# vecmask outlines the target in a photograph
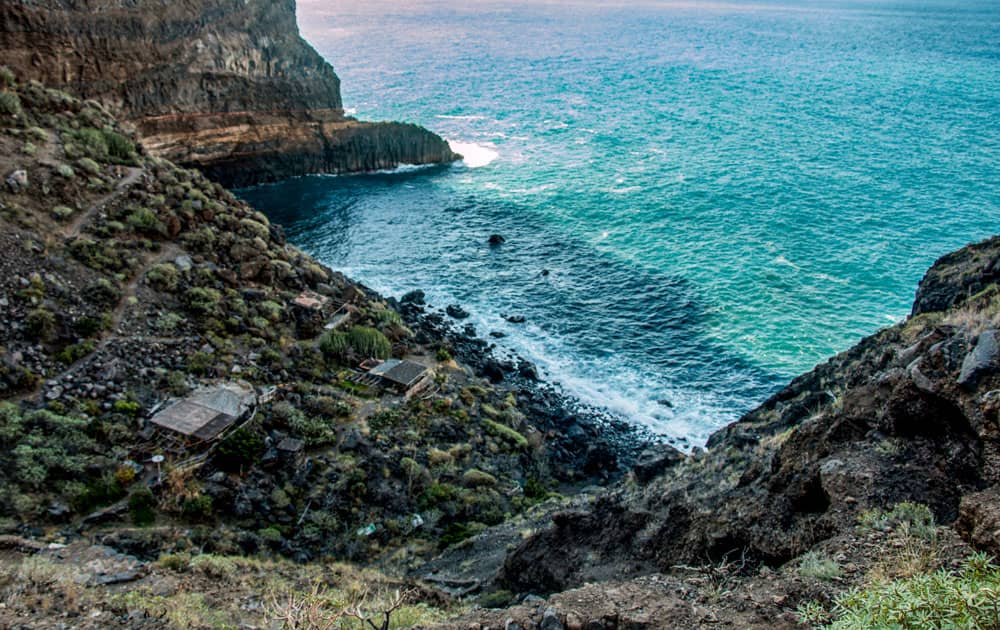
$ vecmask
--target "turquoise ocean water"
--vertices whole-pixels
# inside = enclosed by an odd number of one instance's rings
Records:
[[[922,273],[939,255],[1000,231],[1000,2],[500,2],[307,0],[298,2],[302,34],[334,65],[342,79],[345,106],[362,119],[402,119],[426,125],[451,141],[468,160],[450,168],[345,177],[310,177],[244,191],[243,195],[286,227],[290,240],[334,267],[390,296],[421,288],[435,307],[462,304],[480,333],[507,332],[497,345],[524,354],[569,392],[665,434],[697,441],[754,406],[796,374],[906,315]],[[494,231],[508,238],[499,249],[485,243]],[[526,325],[509,324],[500,315],[525,314]]]

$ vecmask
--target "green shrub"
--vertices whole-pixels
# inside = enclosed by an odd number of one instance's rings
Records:
[[[152,235],[165,235],[166,229],[162,222],[158,219],[156,214],[148,208],[142,207],[134,210],[130,213],[126,219],[126,223],[136,231],[143,234]]]
[[[437,360],[441,362],[448,361],[452,359],[452,355],[447,348],[442,347],[437,350],[436,355]]]
[[[115,306],[121,298],[121,291],[110,281],[105,278],[100,278],[86,287],[84,295],[87,300],[103,307],[108,307]]]
[[[100,174],[102,168],[94,160],[87,157],[82,157],[76,163],[78,168],[88,174],[96,176]]]
[[[110,314],[105,313],[99,316],[84,316],[79,319],[73,324],[73,328],[76,333],[82,337],[90,337],[111,326],[112,320]]]
[[[374,319],[381,325],[387,325],[402,326],[404,323],[400,314],[394,311],[387,309],[380,309],[374,312]]]
[[[181,511],[182,515],[189,521],[203,521],[207,520],[212,516],[213,506],[213,501],[211,497],[207,495],[200,495],[185,500],[182,506]]]
[[[488,432],[507,441],[520,448],[527,448],[529,445],[527,438],[517,431],[500,423],[487,419],[483,419],[482,421]]]
[[[140,485],[137,489],[133,491],[129,497],[128,504],[128,508],[131,519],[134,524],[140,526],[151,524],[155,519],[155,514],[154,509],[156,501],[150,489],[144,485]]]
[[[536,478],[532,477],[525,482],[523,490],[524,496],[533,500],[543,500],[549,496],[549,492],[546,486]]]
[[[473,536],[474,532],[466,525],[458,523],[451,523],[445,529],[439,540],[439,547],[444,548],[459,543]]]
[[[265,542],[274,543],[279,543],[283,537],[280,530],[272,526],[258,530],[258,534]]]
[[[180,324],[184,321],[183,317],[175,313],[167,312],[162,315],[155,321],[154,326],[161,334],[169,335],[175,332]]]
[[[293,433],[305,439],[307,445],[314,447],[330,444],[336,441],[336,433],[328,420],[316,417],[309,417],[300,412],[291,417],[288,422],[289,428]]]
[[[5,91],[0,91],[0,114],[5,114],[13,116],[19,115],[22,111],[21,102],[17,94]]]
[[[391,354],[391,342],[378,329],[362,326],[354,326],[347,332],[330,331],[324,334],[320,341],[320,349],[328,358],[346,359],[353,355],[360,358],[372,358],[387,359]]]
[[[28,156],[32,156],[36,155],[37,151],[37,147],[34,143],[30,142],[26,142],[22,147],[22,153]]]
[[[126,493],[125,489],[113,475],[108,474],[93,480],[86,484],[81,492],[71,498],[71,503],[77,511],[86,512],[98,507],[110,504],[123,498]]]
[[[56,357],[58,360],[67,365],[70,365],[92,353],[97,345],[92,339],[81,343],[68,346],[58,353]]]
[[[161,263],[152,267],[146,274],[146,279],[150,286],[161,291],[172,292],[176,290],[180,279],[180,273],[177,267],[171,263]]]
[[[799,561],[797,572],[800,576],[814,578],[822,580],[832,580],[841,577],[841,570],[839,565],[833,560],[815,551],[810,551],[803,555]]]
[[[44,341],[49,341],[54,337],[56,326],[56,317],[52,312],[42,308],[38,308],[29,312],[25,321],[27,333],[37,339]]]
[[[120,134],[109,129],[104,129],[103,134],[108,156],[124,161],[129,160],[134,156],[135,151],[135,147],[132,141]]]
[[[866,630],[872,628],[922,629],[927,628],[1000,628],[1000,569],[988,555],[977,553],[967,559],[958,573],[943,570],[854,589],[836,598],[831,615],[834,622],[827,627],[837,630]],[[799,612],[819,616],[819,610],[803,607]]]
[[[35,141],[43,143],[47,142],[49,138],[48,134],[45,130],[37,126],[33,126],[28,129],[28,135]]]
[[[62,177],[66,179],[73,179],[75,176],[75,172],[73,168],[67,164],[59,164],[56,168],[56,172]]]
[[[74,214],[74,210],[68,206],[59,205],[52,208],[52,213],[54,217],[60,220],[64,220],[68,218]]]
[[[469,487],[490,487],[495,486],[498,482],[497,478],[493,475],[477,469],[470,469],[463,474],[462,480],[463,484]]]
[[[422,509],[432,508],[439,505],[456,499],[460,494],[459,489],[452,485],[447,483],[432,483],[420,497],[418,503]]]
[[[514,592],[504,590],[500,590],[478,596],[476,601],[481,608],[494,609],[505,608],[513,602],[515,598]]]
[[[182,572],[187,569],[190,559],[189,555],[183,554],[161,554],[157,560],[156,563],[159,567],[177,572]]]
[[[86,153],[90,158],[99,159],[105,159],[108,155],[108,146],[104,135],[100,130],[88,127],[72,132],[71,137],[72,141]]]
[[[271,322],[279,322],[282,318],[285,309],[279,304],[273,301],[267,300],[260,303],[257,307],[259,314]]]
[[[897,531],[903,534],[926,540],[932,540],[936,534],[933,512],[925,505],[911,502],[901,502],[887,512],[875,509],[865,511],[858,517],[859,525],[862,530],[877,531]]]
[[[6,89],[15,86],[16,78],[13,72],[6,66],[0,66],[0,89],[6,90]]]
[[[198,351],[189,355],[187,364],[188,370],[198,375],[203,375],[208,373],[215,363],[214,356],[208,353]]]
[[[193,312],[199,315],[208,316],[213,314],[217,311],[222,299],[221,293],[216,289],[200,287],[191,287],[185,294],[185,301],[189,309]]]
[[[221,469],[229,471],[237,471],[249,467],[258,460],[264,449],[265,444],[262,436],[252,428],[242,427],[233,432],[220,443],[215,453],[215,462]]]
[[[138,415],[141,409],[141,405],[137,402],[125,400],[116,400],[113,406],[113,410],[117,413],[120,413],[127,416],[134,417]]]

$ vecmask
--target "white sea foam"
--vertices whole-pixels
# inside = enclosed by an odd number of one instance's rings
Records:
[[[348,116],[355,116],[358,112],[357,108],[345,108],[344,110],[344,114]]]
[[[498,152],[492,148],[474,143],[469,143],[453,141],[449,141],[449,145],[452,151],[462,155],[464,165],[469,168],[478,168],[486,166],[496,160],[499,156]]]
[[[484,120],[486,117],[479,115],[438,115],[435,117],[441,119],[458,120]]]
[[[786,266],[795,269],[799,271],[800,267],[786,258],[782,255],[780,255],[771,261],[774,264]]]
[[[607,189],[607,192],[618,195],[624,194],[628,194],[642,190],[642,186],[627,186],[625,187],[619,187]]]

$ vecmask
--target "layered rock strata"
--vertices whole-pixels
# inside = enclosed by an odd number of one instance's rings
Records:
[[[448,163],[457,157],[442,138],[416,125],[361,122],[343,115],[339,79],[330,65],[298,34],[294,0],[196,0],[182,3],[158,0],[9,1],[0,6],[0,46],[5,52],[4,62],[20,77],[36,79],[115,106],[141,133],[150,152],[182,164],[199,167],[226,185],[241,185],[315,172],[339,173],[385,169],[404,164]]]

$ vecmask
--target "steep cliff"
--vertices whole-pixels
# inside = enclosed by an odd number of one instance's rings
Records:
[[[415,125],[359,122],[343,115],[339,81],[333,69],[298,35],[294,0],[193,0],[179,3],[162,0],[13,0],[0,5],[0,49],[4,49],[4,63],[22,77],[36,79],[115,106],[139,129],[150,152],[182,164],[200,167],[225,185],[239,185],[313,172],[346,172],[392,168],[404,163],[421,164],[446,163],[456,158],[442,138]]]
[[[501,578],[515,592],[557,591],[614,576],[669,570],[679,564],[719,563],[737,557],[750,567],[782,565],[825,540],[851,533],[865,511],[886,510],[905,501],[926,505],[939,523],[951,523],[961,516],[959,529],[973,544],[987,549],[1000,548],[994,513],[984,508],[1000,486],[1000,355],[997,340],[1000,317],[1000,292],[995,271],[1000,265],[1000,236],[942,257],[922,280],[910,319],[881,331],[798,378],[757,409],[711,436],[707,451],[685,458],[666,450],[651,460],[663,473],[625,483],[598,499],[591,509],[556,514],[551,527],[530,538],[508,558]]]

